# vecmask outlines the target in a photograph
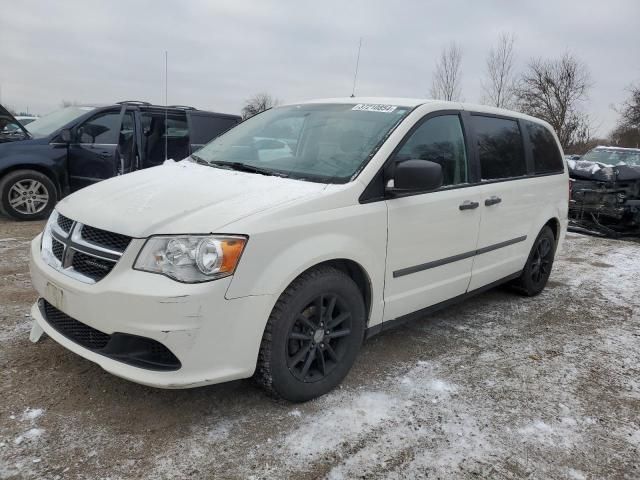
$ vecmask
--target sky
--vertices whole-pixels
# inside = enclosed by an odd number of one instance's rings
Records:
[[[618,116],[613,107],[626,99],[628,85],[640,82],[640,0],[547,0],[525,1],[501,0],[396,0],[342,1],[269,0],[113,1],[69,0],[54,2],[43,0],[0,0],[0,102],[17,110],[43,114],[58,108],[63,100],[85,103],[105,103],[134,99],[164,104],[164,55],[168,51],[168,102],[227,113],[239,113],[246,99],[259,92],[267,92],[285,102],[351,95],[359,38],[362,42],[356,96],[428,97],[436,61],[442,49],[454,40],[462,49],[462,92],[465,102],[480,102],[487,53],[502,32],[515,34],[516,69],[521,72],[532,58],[558,58],[567,50],[587,65],[594,83],[583,109],[591,115],[597,134],[606,135],[615,125]]]

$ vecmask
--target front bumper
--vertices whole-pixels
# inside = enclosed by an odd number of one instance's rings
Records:
[[[181,365],[177,371],[159,371],[130,365],[83,347],[60,333],[45,318],[37,303],[32,307],[31,316],[49,336],[68,349],[101,366],[104,370],[137,383],[164,388],[184,388],[250,377],[254,372],[259,348],[265,325],[276,298],[271,295],[250,296],[229,300],[224,297],[232,277],[199,284],[183,284],[160,275],[137,271],[130,268],[144,240],[133,240],[119,262],[105,278],[95,284],[84,284],[53,269],[42,260],[40,253],[40,235],[31,244],[30,268],[33,287],[45,301],[70,317],[109,336],[117,332],[152,339],[167,347],[178,359]]]

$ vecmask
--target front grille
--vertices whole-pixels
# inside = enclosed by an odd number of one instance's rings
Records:
[[[58,214],[57,222],[59,227],[64,231],[64,232],[69,233],[71,229],[74,221],[60,214]]]
[[[122,256],[132,240],[132,237],[117,233],[111,232],[87,225],[59,214],[55,211],[56,218],[52,226],[45,229],[42,246],[43,250],[42,257],[49,265],[63,273],[85,283],[92,284],[102,279],[111,272]]]
[[[94,227],[83,225],[81,232],[81,237],[88,242],[102,247],[121,252],[125,250],[131,241],[131,237],[116,233],[110,232]]]
[[[96,281],[97,281],[105,277],[115,266],[116,262],[89,255],[79,251],[74,251],[71,265],[74,270]]]
[[[55,257],[60,261],[63,259],[64,245],[60,242],[54,238],[52,240],[52,250]]]
[[[43,300],[43,312],[48,323],[57,331],[69,339],[82,346],[91,350],[97,350],[105,348],[110,340],[110,336],[76,320],[57,309],[47,302]]]
[[[49,323],[55,330],[68,339],[89,350],[130,365],[151,370],[169,371],[181,369],[181,363],[175,355],[163,344],[153,339],[117,332],[110,335],[89,326],[73,318],[56,308],[45,300],[40,298],[39,307],[45,321]]]

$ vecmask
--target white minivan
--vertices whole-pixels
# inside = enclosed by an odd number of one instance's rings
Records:
[[[394,98],[339,98],[286,105],[266,111],[233,128],[186,159],[107,180],[68,196],[59,203],[42,233],[32,241],[30,262],[32,281],[41,298],[33,307],[32,342],[45,332],[57,342],[120,377],[155,387],[185,388],[254,376],[270,393],[295,402],[320,396],[339,384],[353,364],[364,339],[402,321],[415,318],[508,281],[526,295],[537,295],[546,285],[556,252],[566,232],[569,181],[558,139],[548,124],[535,118],[500,109],[447,102]]]

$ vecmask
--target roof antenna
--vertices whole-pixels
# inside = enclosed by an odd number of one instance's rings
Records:
[[[362,43],[362,37],[360,37],[358,50],[357,59],[354,77],[351,98],[355,98],[355,91],[358,72],[360,55]]]
[[[167,161],[168,151],[168,127],[167,123],[168,111],[168,94],[167,96],[168,88],[168,53],[165,49],[165,93],[164,91],[165,97],[165,117],[164,126],[165,148],[165,162]]]

